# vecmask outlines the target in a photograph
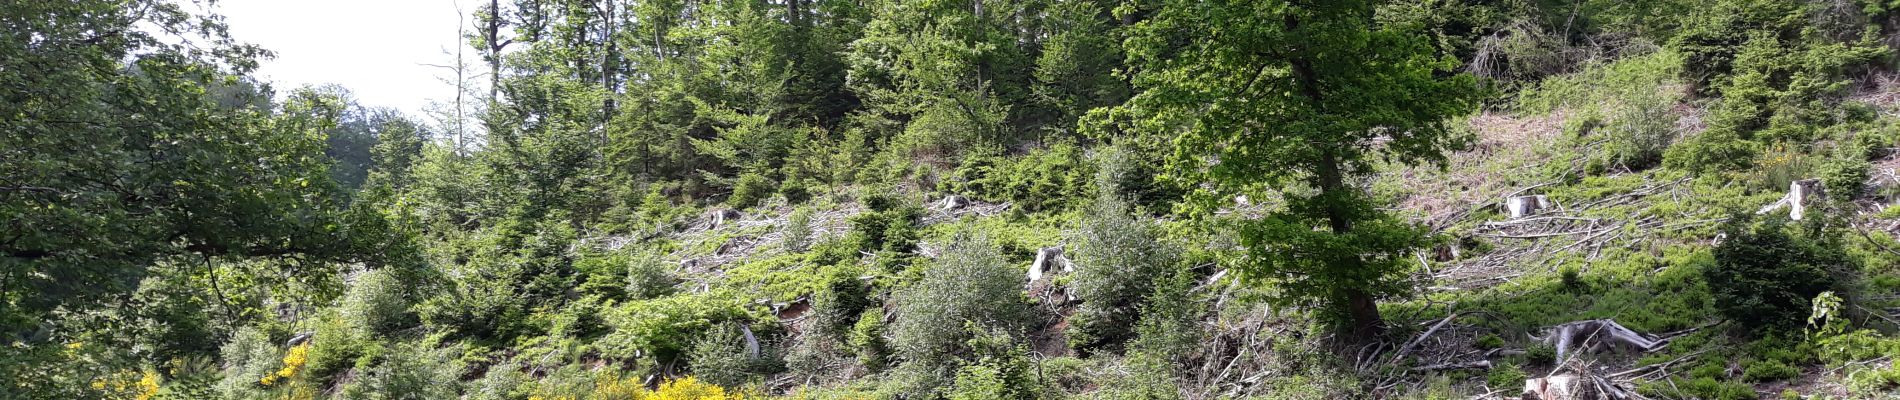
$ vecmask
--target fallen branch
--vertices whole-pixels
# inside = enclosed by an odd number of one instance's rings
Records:
[[[1402,346],[1394,355],[1392,362],[1397,362],[1407,355],[1417,346],[1447,325],[1458,316],[1458,312],[1453,312],[1435,324],[1416,338]]]
[[[1415,367],[1410,370],[1413,372],[1424,372],[1448,370],[1473,369],[1488,369],[1492,367],[1492,363],[1487,360],[1481,360],[1479,361],[1456,363],[1447,363]]]

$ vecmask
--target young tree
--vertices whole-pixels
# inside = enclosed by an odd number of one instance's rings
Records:
[[[1376,161],[1443,163],[1444,153],[1465,143],[1445,128],[1444,119],[1471,110],[1477,90],[1473,77],[1454,74],[1456,60],[1436,54],[1427,38],[1408,26],[1381,25],[1373,18],[1377,0],[1214,2],[1168,0],[1159,5],[1148,18],[1133,25],[1125,45],[1139,94],[1108,115],[1148,134],[1180,134],[1175,144],[1174,177],[1201,185],[1190,195],[1189,212],[1207,216],[1229,199],[1264,186],[1280,190],[1287,197],[1287,206],[1262,218],[1239,222],[1245,254],[1236,267],[1248,280],[1276,285],[1279,300],[1287,304],[1324,305],[1335,320],[1349,323],[1351,333],[1363,338],[1380,332],[1382,323],[1375,301],[1403,289],[1398,280],[1409,250],[1423,240],[1422,230],[1384,214],[1353,180],[1372,174]]]

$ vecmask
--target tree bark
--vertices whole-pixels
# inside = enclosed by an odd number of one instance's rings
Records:
[[[1342,162],[1335,148],[1321,148],[1317,162],[1315,179],[1325,205],[1325,216],[1334,235],[1348,235],[1353,229],[1353,217],[1347,206],[1339,201],[1351,189],[1345,185]],[[1375,300],[1365,287],[1348,286],[1332,288],[1333,306],[1344,307],[1351,321],[1350,334],[1361,339],[1371,338],[1383,332],[1384,324]],[[1308,59],[1295,49],[1287,52],[1293,76],[1303,96],[1311,101],[1316,112],[1325,113],[1324,96],[1318,81],[1317,72]],[[1341,257],[1345,264],[1332,267],[1352,270],[1364,268],[1363,259],[1356,254]],[[1301,23],[1295,14],[1289,12],[1284,19],[1285,29],[1291,33],[1299,32]]]

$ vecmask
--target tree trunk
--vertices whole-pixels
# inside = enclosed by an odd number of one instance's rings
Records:
[[[1321,197],[1327,200],[1326,215],[1331,231],[1336,235],[1349,234],[1353,228],[1350,211],[1333,197],[1338,196],[1351,189],[1345,186],[1340,162],[1332,149],[1326,149],[1321,157],[1317,175]],[[1351,321],[1350,334],[1358,339],[1369,339],[1383,332],[1384,324],[1375,299],[1362,287],[1342,287],[1334,289],[1334,307],[1344,307]],[[1346,264],[1335,267],[1347,269],[1363,269],[1363,260],[1356,255],[1342,257]]]
[[[1353,229],[1353,217],[1346,204],[1342,204],[1338,198],[1347,196],[1351,189],[1345,185],[1342,162],[1335,148],[1323,148],[1316,166],[1316,182],[1325,205],[1325,212],[1331,231],[1336,235],[1349,234]],[[1348,286],[1331,288],[1333,307],[1344,307],[1350,320],[1350,335],[1360,339],[1369,339],[1383,332],[1384,324],[1375,300],[1365,287]],[[1298,49],[1290,49],[1287,58],[1301,94],[1311,100],[1317,112],[1326,113],[1323,95],[1318,82],[1317,71]],[[1332,267],[1353,270],[1364,268],[1364,260],[1357,255],[1341,257],[1345,264]],[[1295,33],[1300,32],[1300,22],[1296,14],[1288,13],[1283,21],[1287,31]]]

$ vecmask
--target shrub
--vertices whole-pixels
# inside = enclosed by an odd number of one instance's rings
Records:
[[[785,198],[788,204],[797,204],[807,202],[811,197],[811,186],[815,184],[812,180],[802,179],[786,178],[779,186],[778,193]]]
[[[1606,162],[1633,170],[1645,169],[1662,161],[1665,151],[1675,139],[1676,114],[1672,111],[1682,94],[1675,81],[1682,67],[1680,54],[1668,50],[1590,66],[1579,72],[1549,79],[1521,92],[1518,99],[1519,109],[1531,112],[1549,112],[1567,108],[1577,113],[1567,129],[1581,142],[1604,142]]]
[[[805,208],[801,208],[791,214],[782,230],[783,239],[782,244],[783,249],[789,253],[799,253],[808,250],[813,240],[813,232],[811,224],[812,210]]]
[[[858,249],[869,251],[886,251],[898,253],[908,253],[915,249],[916,242],[921,236],[917,226],[923,215],[923,210],[919,206],[904,204],[900,199],[889,195],[880,194],[865,197],[864,202],[869,210],[849,218],[851,230],[848,236],[858,245]]]
[[[728,293],[713,292],[670,296],[647,300],[629,302],[607,314],[607,323],[612,331],[595,343],[605,356],[626,359],[631,358],[637,353],[645,354],[661,362],[673,360],[687,350],[694,340],[716,324],[746,318],[746,313],[739,301]]]
[[[220,353],[224,364],[222,381],[218,385],[219,390],[228,398],[255,398],[263,396],[260,380],[277,372],[281,365],[278,349],[264,333],[252,327],[242,327],[234,334],[231,340],[222,347]]]
[[[326,312],[315,319],[315,329],[308,343],[309,347],[303,380],[316,384],[325,385],[333,378],[358,364],[376,358],[382,351],[380,344],[370,339],[377,336],[364,335],[361,327],[352,325],[337,314]]]
[[[1866,190],[1865,184],[1871,175],[1869,171],[1871,166],[1864,156],[1864,151],[1855,149],[1844,151],[1821,166],[1820,178],[1830,199],[1841,202],[1850,202]]]
[[[641,300],[657,298],[675,293],[679,278],[674,275],[673,266],[663,261],[658,253],[645,253],[632,258],[627,265],[626,286],[625,290],[629,300]]]
[[[732,324],[717,324],[694,342],[689,357],[693,374],[706,382],[725,387],[735,387],[745,384],[754,376],[754,367],[758,360],[747,354],[742,331]]]
[[[728,199],[727,204],[735,208],[745,208],[754,206],[772,195],[776,190],[771,180],[763,175],[755,173],[746,173],[740,175],[736,180],[732,189],[732,193]]]
[[[458,397],[461,365],[445,351],[431,350],[419,344],[397,345],[378,363],[358,375],[356,380],[342,391],[342,397],[354,399],[439,399]]]
[[[1186,361],[1188,356],[1198,347],[1203,333],[1198,324],[1204,309],[1202,300],[1193,292],[1195,281],[1193,274],[1186,270],[1178,270],[1158,284],[1146,301],[1135,329],[1137,335],[1130,347],[1130,358],[1150,358],[1170,370],[1176,365]]]
[[[1795,328],[1808,316],[1810,299],[1831,288],[1834,281],[1828,269],[1844,266],[1848,261],[1837,243],[1790,235],[1779,218],[1754,225],[1746,214],[1732,218],[1725,230],[1727,238],[1713,250],[1715,264],[1705,267],[1703,274],[1711,290],[1716,308],[1728,319],[1756,331]]]
[[[1747,364],[1744,368],[1743,379],[1753,382],[1764,382],[1782,380],[1793,378],[1799,374],[1799,369],[1776,360],[1765,360]]]
[[[889,346],[884,337],[886,327],[884,323],[884,315],[881,309],[872,308],[864,311],[853,325],[847,343],[857,352],[859,364],[873,370],[880,369],[886,365],[885,359],[890,353]]]
[[[977,361],[959,369],[947,397],[952,400],[1029,399],[1040,398],[1042,390],[1035,375],[1038,371],[1028,358],[1027,349],[1016,342],[1010,334],[1000,331],[984,331],[974,323],[968,323],[966,329],[971,331],[973,337],[968,343]]]
[[[411,312],[407,289],[390,271],[382,269],[365,271],[357,278],[341,301],[340,314],[347,325],[356,329],[358,334],[368,338],[391,334],[401,329],[413,326],[418,322],[415,315]]]
[[[1689,137],[1685,140],[1670,147],[1664,152],[1663,163],[1665,167],[1699,173],[1735,170],[1748,166],[1748,160],[1754,159],[1758,147],[1753,142],[1742,139],[1739,133],[1731,129],[1716,127]]]
[[[1504,389],[1518,387],[1523,385],[1527,375],[1519,366],[1515,364],[1505,363],[1500,367],[1492,369],[1486,376],[1486,382],[1491,388],[1498,389]]]
[[[1091,192],[1092,172],[1079,145],[1064,143],[1033,151],[1020,157],[988,156],[967,158],[947,179],[939,182],[939,190],[961,194],[992,201],[1007,201],[1028,211],[1066,210],[1079,199],[1085,199]]]
[[[958,232],[939,259],[923,272],[922,280],[897,292],[898,315],[892,327],[894,348],[904,359],[927,366],[941,366],[968,353],[969,330],[964,328],[966,322],[974,322],[986,330],[998,329],[1010,332],[1021,332],[1027,324],[1031,312],[1021,289],[1021,276],[1016,269],[1006,263],[987,238],[974,236],[968,232]]]
[[[1074,261],[1078,266],[1071,283],[1077,295],[1083,302],[1077,312],[1076,323],[1072,328],[1085,343],[1070,342],[1079,350],[1103,346],[1114,348],[1129,339],[1140,313],[1144,298],[1154,292],[1154,286],[1177,260],[1179,251],[1163,240],[1154,225],[1132,215],[1124,200],[1105,190],[1071,233],[1070,242],[1076,244]]]
[[[521,365],[512,361],[490,365],[480,378],[469,384],[467,400],[509,400],[525,398],[529,391],[528,384],[534,381],[523,371]]]
[[[1526,349],[1526,360],[1532,364],[1541,365],[1553,365],[1556,361],[1556,352],[1554,347],[1548,344],[1538,343],[1531,346]]]

